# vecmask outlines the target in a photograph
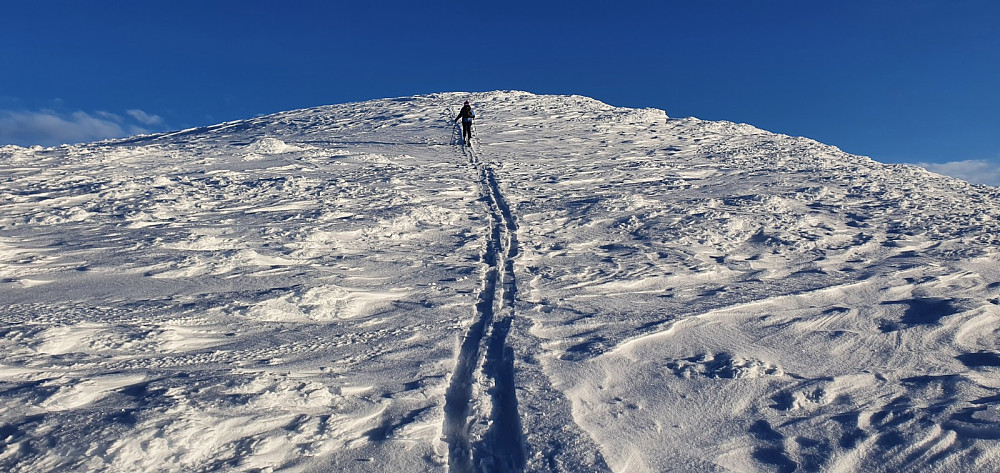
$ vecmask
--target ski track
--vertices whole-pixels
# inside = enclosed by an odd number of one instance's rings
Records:
[[[523,442],[515,389],[513,350],[506,343],[515,314],[516,283],[513,266],[517,251],[516,222],[490,166],[482,161],[474,146],[475,138],[472,143],[462,143],[462,153],[478,177],[477,181],[490,224],[482,259],[486,266],[478,302],[475,308],[474,320],[463,340],[446,398],[444,431],[449,447],[449,470],[461,473],[479,471],[514,472],[523,470],[525,464]],[[489,403],[475,402],[473,394],[490,396]],[[472,412],[478,409],[490,412]]]

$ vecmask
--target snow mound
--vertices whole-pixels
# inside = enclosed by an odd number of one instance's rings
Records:
[[[620,108],[603,119],[614,122],[631,124],[663,122],[669,118],[663,110],[652,108],[635,109],[625,108]]]
[[[287,144],[281,140],[276,138],[264,138],[258,140],[247,146],[247,150],[253,153],[267,156],[268,155],[280,154],[285,153],[303,151],[308,148]]]
[[[354,290],[332,285],[312,288],[303,292],[297,291],[256,304],[248,310],[246,316],[265,321],[294,321],[303,322],[330,321],[370,316],[391,307],[394,300],[398,300],[406,295],[406,291],[377,292]]]

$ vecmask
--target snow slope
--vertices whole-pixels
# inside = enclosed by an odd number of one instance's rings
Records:
[[[585,97],[493,92],[439,94],[321,107],[165,134],[58,148],[0,147],[0,468],[11,471],[1000,471],[1000,342],[999,189],[972,185],[913,167],[883,165],[810,140],[769,133],[747,125],[668,118],[662,111],[615,108]],[[451,120],[468,98],[480,117],[473,146],[463,147]]]

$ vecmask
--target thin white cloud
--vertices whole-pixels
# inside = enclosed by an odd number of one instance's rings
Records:
[[[119,123],[107,118],[96,116],[80,111],[67,115],[63,115],[50,111],[31,112],[13,111],[0,111],[0,142],[17,144],[22,146],[38,144],[46,146],[67,143],[76,143],[108,138],[125,136],[125,132]]]
[[[148,114],[142,110],[136,109],[126,110],[126,113],[138,122],[145,125],[155,126],[163,124],[163,120],[160,116],[153,114]]]
[[[933,172],[962,179],[972,183],[989,185],[994,186],[1000,186],[1000,163],[987,160],[966,160],[942,163],[916,163],[916,165],[923,167]]]
[[[89,113],[81,111],[65,114],[50,110],[26,111],[0,110],[0,144],[14,144],[22,146],[38,145],[49,146],[63,144],[87,142],[112,138],[118,138],[148,132],[144,125],[163,125],[163,120],[159,116],[146,114],[140,110],[130,110],[126,112],[132,120],[113,113],[102,111]]]
[[[97,117],[118,123],[122,123],[124,120],[122,117],[116,114],[104,111],[98,111],[93,114]]]

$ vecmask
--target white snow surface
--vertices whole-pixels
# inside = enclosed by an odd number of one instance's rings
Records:
[[[0,147],[0,469],[7,471],[577,471],[653,472],[668,471],[1000,471],[1000,202],[1000,191],[906,166],[881,164],[811,140],[770,133],[748,125],[667,117],[661,110],[616,108],[585,97],[506,92],[438,94],[320,107],[171,133],[56,148]],[[464,99],[477,111],[476,139],[465,148],[452,121]]]

